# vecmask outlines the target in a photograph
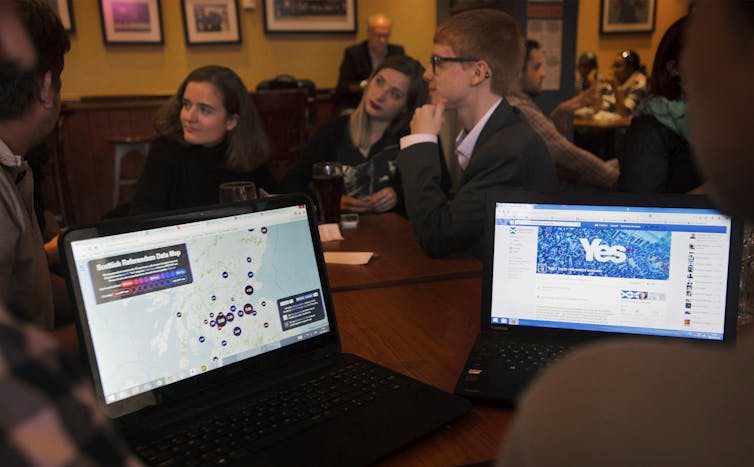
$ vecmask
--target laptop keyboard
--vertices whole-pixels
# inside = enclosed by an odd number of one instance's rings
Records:
[[[244,457],[291,436],[368,404],[389,392],[398,390],[408,383],[401,376],[365,362],[354,362],[288,389],[264,396],[247,404],[234,405],[234,410],[217,416],[208,417],[205,423],[183,426],[153,442],[135,448],[136,453],[149,464],[162,466],[177,465],[223,465]]]
[[[537,371],[552,363],[563,356],[573,348],[568,346],[555,344],[544,344],[528,342],[506,341],[493,344],[491,343],[485,344],[480,347],[479,357],[483,359],[492,359],[502,364],[508,369],[512,371]]]

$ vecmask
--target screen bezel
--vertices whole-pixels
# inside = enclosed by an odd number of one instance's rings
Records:
[[[719,210],[708,197],[701,195],[667,194],[639,194],[612,192],[583,192],[549,193],[501,190],[489,194],[486,198],[482,298],[481,327],[482,331],[502,331],[523,335],[542,335],[550,333],[566,339],[586,340],[617,336],[629,336],[647,338],[656,337],[643,334],[625,334],[555,328],[519,326],[512,326],[492,323],[492,300],[495,215],[496,203],[546,204],[598,206],[626,206],[656,208],[682,208]],[[722,340],[698,339],[683,337],[660,336],[656,338],[693,342],[718,344],[735,342],[741,254],[742,248],[743,224],[740,219],[721,212],[731,218],[731,227],[725,307],[726,313]]]
[[[110,418],[122,417],[149,407],[181,400],[194,394],[198,394],[227,380],[237,379],[241,375],[250,377],[257,374],[303,358],[319,358],[340,352],[341,345],[316,219],[317,215],[311,199],[303,194],[292,194],[239,203],[184,210],[160,214],[118,219],[90,225],[72,227],[61,236],[59,248],[70,293],[76,308],[76,323],[81,348],[85,350],[94,384],[95,392]],[[308,225],[320,279],[320,284],[329,327],[328,332],[231,364],[114,402],[107,403],[102,386],[92,339],[86,324],[87,317],[71,246],[73,242],[94,238],[207,220],[301,205],[306,207]]]

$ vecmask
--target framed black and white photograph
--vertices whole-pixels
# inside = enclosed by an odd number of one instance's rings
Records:
[[[72,0],[56,0],[55,5],[59,16],[66,32],[71,33],[75,33],[75,25],[72,6]]]
[[[199,44],[232,44],[241,42],[240,23],[237,0],[181,0],[184,28],[186,43],[190,45]]]
[[[101,0],[99,1],[104,44],[108,45],[163,44],[163,39],[160,0]]]
[[[623,33],[650,33],[654,31],[656,15],[656,6],[657,0],[601,0],[600,27],[600,32],[604,34]]]
[[[315,32],[330,33],[335,32],[356,33],[356,0],[323,0],[314,2],[307,0],[264,0],[264,15],[265,33],[310,33]]]

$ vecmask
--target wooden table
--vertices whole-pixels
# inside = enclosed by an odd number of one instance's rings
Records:
[[[467,278],[401,285],[387,288],[355,290],[334,294],[334,304],[343,344],[344,351],[356,354],[449,392],[453,391],[456,381],[480,327],[481,278]],[[420,466],[459,465],[487,461],[496,457],[513,412],[499,407],[475,405],[470,413],[436,432],[382,460],[381,465],[400,466]]]
[[[465,256],[454,256],[438,259],[429,258],[421,250],[415,239],[409,221],[395,213],[360,215],[358,228],[341,230],[344,240],[323,243],[324,251],[372,251],[377,254],[368,264],[359,266],[328,264],[327,269],[332,292],[363,289],[438,280],[481,276],[482,264],[478,259]]]

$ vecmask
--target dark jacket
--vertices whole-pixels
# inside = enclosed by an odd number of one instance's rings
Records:
[[[434,257],[445,256],[453,252],[465,252],[481,257],[485,224],[485,205],[487,194],[503,188],[543,191],[558,191],[558,181],[554,166],[545,144],[524,119],[519,110],[512,107],[503,99],[482,130],[474,148],[469,164],[462,174],[458,191],[453,200],[448,200],[440,187],[440,170],[437,153],[440,147],[433,143],[420,143],[408,147],[399,153],[398,164],[402,179],[406,210],[418,242],[427,255]]]
[[[702,184],[703,180],[693,160],[688,141],[650,115],[641,115],[633,118],[623,140],[624,148],[619,158],[620,166],[619,191],[651,193],[685,193]]]

